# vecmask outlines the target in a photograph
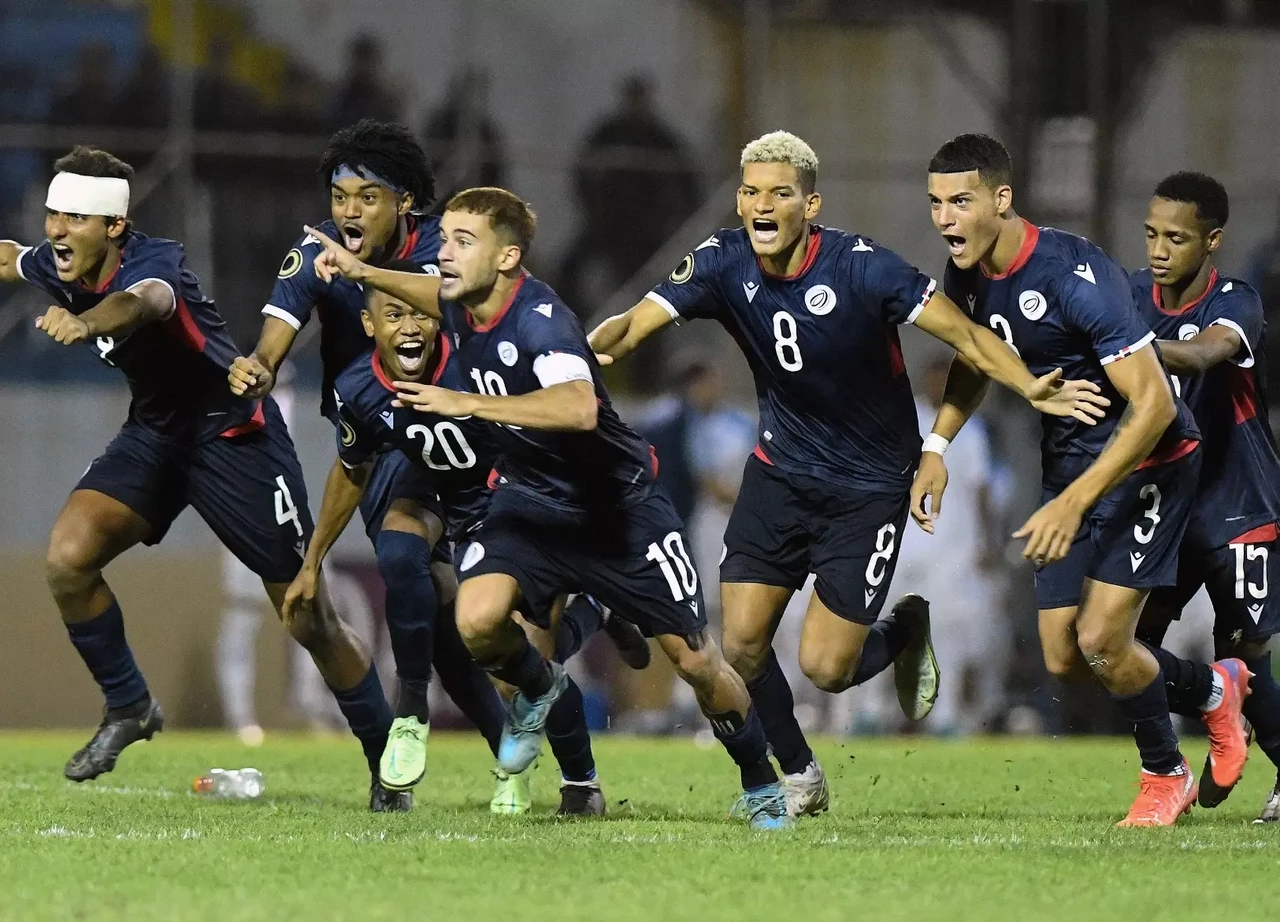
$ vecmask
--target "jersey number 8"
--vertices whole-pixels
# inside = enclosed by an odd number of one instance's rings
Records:
[[[775,351],[779,362],[783,369],[793,372],[801,370],[803,363],[797,340],[798,332],[796,321],[792,315],[785,311],[778,311],[773,318],[773,329],[775,337]]]

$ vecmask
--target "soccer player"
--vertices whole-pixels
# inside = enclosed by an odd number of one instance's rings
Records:
[[[427,695],[433,662],[445,690],[487,738],[497,740],[505,711],[496,695],[485,690],[487,679],[474,663],[433,642],[439,604],[431,567],[432,551],[444,531],[430,472],[415,467],[397,450],[378,454],[359,508],[386,588],[386,617],[401,690],[384,765],[425,766],[428,710]],[[318,229],[357,257],[375,265],[394,259],[410,259],[435,276],[439,240],[438,219],[420,214],[434,200],[434,177],[423,149],[406,127],[365,119],[332,135],[317,170],[329,194],[331,218]],[[304,234],[286,254],[267,306],[262,334],[252,355],[236,359],[229,376],[232,392],[260,398],[272,390],[276,372],[313,310],[320,316],[323,367],[322,415],[339,425],[332,385],[340,373],[370,346],[360,320],[364,296],[357,285],[341,278],[325,278],[316,272],[314,262],[323,248],[317,239]],[[639,654],[644,639],[619,619],[610,619],[610,632],[623,650]],[[527,801],[527,791],[503,790],[527,785],[528,778],[514,781],[499,773],[495,802]]]
[[[335,401],[339,414],[338,458],[333,467],[303,569],[286,595],[285,609],[310,600],[318,587],[323,559],[357,508],[378,452],[392,446],[429,473],[439,495],[449,542],[462,554],[485,515],[490,497],[489,476],[499,458],[493,426],[478,419],[455,419],[397,408],[395,381],[423,382],[463,390],[467,384],[457,363],[450,361],[452,342],[441,334],[438,322],[422,308],[416,308],[368,286],[361,320],[374,342],[335,380]],[[602,815],[606,808],[595,768],[581,692],[571,678],[548,718],[548,740],[562,770],[560,815]],[[425,770],[425,764],[383,765],[383,782],[403,787],[418,783]],[[393,271],[421,273],[422,269],[409,260],[395,260],[383,267]],[[490,740],[496,757],[498,738]],[[544,649],[550,638],[540,637]]]
[[[312,528],[303,478],[289,434],[274,401],[233,397],[226,389],[225,374],[237,352],[214,305],[185,264],[182,244],[146,236],[133,230],[127,218],[132,167],[104,151],[79,146],[57,162],[46,200],[46,241],[33,248],[0,241],[0,281],[29,281],[58,301],[36,323],[59,344],[83,343],[126,376],[133,396],[129,416],[117,436],[82,476],[54,523],[48,554],[47,579],[71,640],[107,699],[102,723],[89,743],[73,755],[63,771],[70,780],[85,781],[112,770],[123,749],[162,730],[164,717],[128,647],[120,605],[101,574],[104,567],[135,544],[158,544],[177,515],[190,504],[226,547],[260,577],[278,613],[289,585],[297,574]],[[323,591],[284,621],[292,636],[309,650],[361,744],[372,770],[370,810],[408,810],[413,799],[386,791],[377,781],[377,764],[393,718],[375,669],[358,636],[334,614]]]
[[[920,443],[912,394],[899,344],[897,324],[911,323],[953,346],[975,365],[1046,410],[1089,418],[1091,385],[1061,388],[1054,369],[1037,381],[990,331],[972,324],[950,300],[937,294],[935,282],[868,237],[816,225],[822,198],[815,189],[818,161],[810,145],[792,134],[774,131],[745,146],[736,208],[744,227],[719,230],[696,247],[665,280],[629,311],[602,322],[589,339],[604,363],[626,355],[648,336],[671,323],[699,317],[716,319],[736,338],[753,370],[759,402],[759,438],[726,530],[720,576],[725,655],[745,680],[785,779],[791,814],[820,814],[829,804],[827,781],[794,716],[792,693],[771,643],[787,602],[812,571],[818,579],[802,628],[799,657],[802,670],[818,688],[835,693],[867,681],[893,664],[900,702],[909,719],[923,719],[937,696],[938,671],[929,634],[928,603],[908,595],[878,622],[895,567]]]
[[[563,668],[540,655],[511,617],[522,596],[536,618],[560,592],[583,589],[653,637],[693,689],[714,731],[739,767],[744,791],[734,810],[757,829],[777,829],[791,824],[781,786],[769,760],[764,732],[744,686],[708,633],[698,577],[687,552],[682,523],[655,479],[656,460],[649,445],[619,419],[601,382],[595,357],[575,316],[549,287],[534,278],[522,267],[536,228],[534,214],[518,197],[503,189],[480,188],[463,191],[449,201],[442,218],[441,280],[438,286],[419,276],[374,269],[331,247],[328,256],[349,279],[379,288],[416,307],[441,312],[441,329],[457,350],[453,358],[472,392],[461,392],[423,383],[396,382],[400,405],[442,417],[473,417],[493,423],[502,457],[490,481],[496,487],[483,522],[461,558],[457,624],[469,649],[487,672],[519,689],[504,727],[499,760],[508,771],[526,768],[539,751],[549,711],[568,686]]]
[[[974,320],[990,327],[1036,372],[1061,367],[1068,376],[1094,381],[1112,402],[1103,420],[1088,428],[1069,418],[1042,418],[1042,505],[1013,536],[1027,539],[1023,556],[1037,564],[1036,589],[1042,647],[1048,671],[1066,679],[1088,665],[1132,725],[1142,764],[1140,792],[1121,826],[1170,826],[1196,799],[1196,784],[1174,734],[1158,660],[1134,638],[1138,617],[1152,587],[1174,584],[1180,543],[1188,521],[1200,465],[1199,433],[1187,408],[1173,396],[1149,328],[1131,302],[1127,277],[1102,251],[1081,237],[1030,224],[1013,210],[1010,155],[997,140],[968,133],[943,144],[929,164],[928,193],[932,217],[950,252],[943,288],[953,300],[967,305]],[[932,434],[927,437],[912,492],[912,515],[928,532],[947,482],[943,451],[982,400],[988,377],[961,357],[953,362]],[[1239,721],[1239,695],[1228,698],[1221,716]]]
[[[1145,221],[1148,267],[1130,275],[1135,301],[1156,335],[1175,388],[1192,411],[1202,434],[1203,461],[1198,493],[1180,550],[1176,586],[1154,589],[1143,613],[1138,635],[1154,645],[1167,681],[1171,711],[1193,715],[1204,711],[1208,722],[1235,688],[1234,678],[1246,669],[1253,674],[1242,712],[1256,730],[1259,746],[1272,762],[1280,767],[1280,688],[1273,675],[1268,642],[1280,627],[1280,549],[1277,545],[1277,523],[1280,519],[1280,458],[1269,426],[1263,308],[1257,292],[1240,280],[1220,274],[1214,264],[1229,214],[1228,193],[1219,181],[1200,173],[1182,172],[1166,177],[1156,187]],[[1203,585],[1215,608],[1214,647],[1224,662],[1185,669],[1158,648],[1166,629]],[[1216,776],[1238,777],[1239,766],[1229,760],[1247,753],[1247,749],[1228,753],[1211,752],[1200,781],[1199,804],[1216,807],[1232,790]],[[1280,822],[1280,782],[1276,783],[1257,822]]]

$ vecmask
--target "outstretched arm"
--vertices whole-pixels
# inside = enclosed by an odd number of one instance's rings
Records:
[[[627,355],[649,336],[672,322],[674,318],[664,306],[647,297],[626,312],[609,318],[596,327],[589,335],[589,342],[600,364],[607,365]]]
[[[18,260],[23,250],[22,246],[15,241],[3,239],[0,243],[0,282],[14,282],[22,279],[18,269]]]
[[[948,481],[948,474],[942,457],[948,445],[958,434],[966,422],[979,407],[989,388],[990,379],[975,368],[962,356],[957,355],[953,360],[948,376],[942,401],[930,435],[926,442],[910,493],[912,517],[925,532],[934,534],[934,523],[940,514],[942,500]]]
[[[325,250],[314,262],[316,273],[327,282],[339,277],[378,289],[414,307],[425,311],[434,318],[440,319],[439,296],[440,280],[438,276],[381,269],[364,263],[325,233],[305,225],[303,230],[321,243]]]
[[[1189,340],[1160,341],[1159,346],[1166,367],[1174,374],[1194,375],[1202,373],[1217,364],[1231,359],[1240,353],[1245,343],[1241,334],[1227,326],[1216,324],[1208,327]]]
[[[282,617],[287,625],[298,613],[311,609],[318,592],[322,563],[333,545],[344,530],[360,503],[373,465],[370,461],[349,469],[340,458],[335,460],[327,479],[321,506],[310,545],[307,549],[301,569],[287,590],[282,606]]]
[[[289,323],[274,316],[267,316],[257,345],[251,355],[236,357],[229,370],[228,379],[232,393],[254,399],[264,399],[274,387],[276,373],[289,352],[299,331]]]
[[[596,429],[598,405],[593,384],[584,380],[573,380],[538,389],[525,394],[511,396],[476,394],[409,382],[394,382],[399,394],[394,404],[456,418],[470,416],[505,425],[553,431],[590,431]]]
[[[94,307],[77,316],[61,306],[51,306],[36,322],[36,326],[60,344],[71,344],[98,337],[122,337],[145,325],[167,319],[175,308],[175,298],[172,288],[161,282],[148,279],[127,290],[110,294]]]

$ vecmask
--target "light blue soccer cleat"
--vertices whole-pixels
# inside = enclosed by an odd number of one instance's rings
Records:
[[[791,828],[795,823],[788,811],[784,785],[778,781],[769,785],[745,791],[730,810],[730,817],[746,818],[751,828],[757,830],[770,831]]]
[[[531,765],[539,754],[545,735],[545,726],[551,708],[567,688],[569,680],[568,675],[560,664],[552,662],[550,666],[552,674],[552,686],[545,694],[531,701],[523,692],[518,691],[513,699],[504,724],[500,740],[497,759],[499,767],[510,775],[519,775]]]

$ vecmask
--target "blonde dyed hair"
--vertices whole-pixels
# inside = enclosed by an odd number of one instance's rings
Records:
[[[807,195],[815,189],[819,160],[812,147],[800,137],[785,131],[774,131],[757,138],[746,145],[741,153],[740,168],[752,163],[786,163],[796,170],[802,191]]]

